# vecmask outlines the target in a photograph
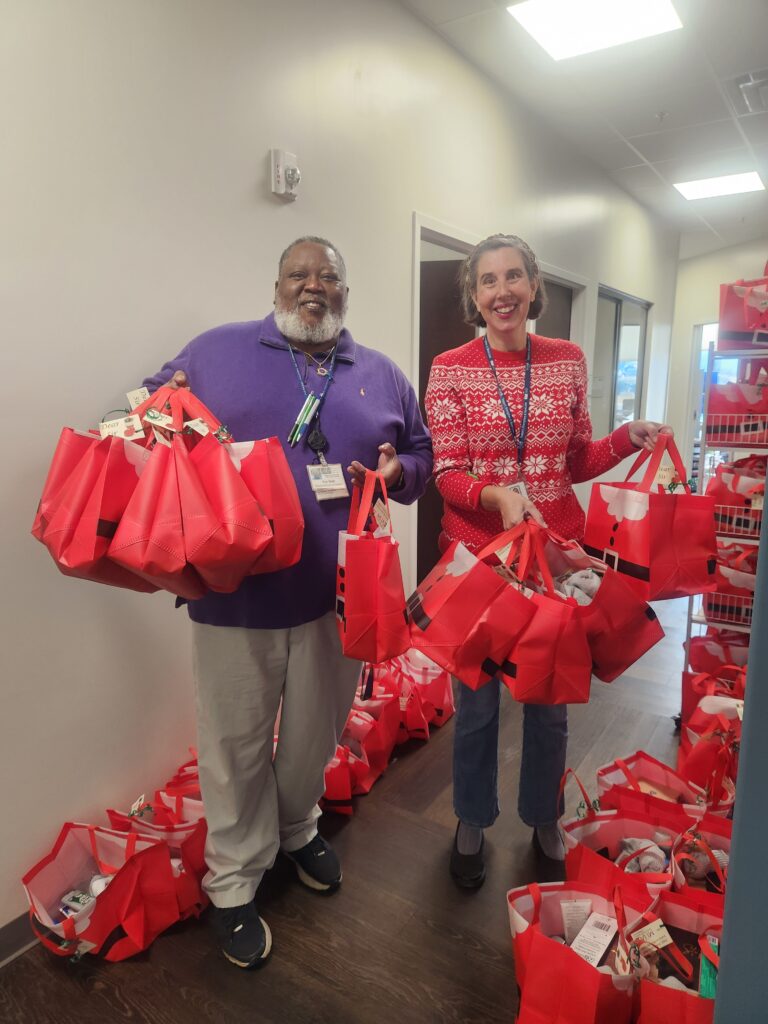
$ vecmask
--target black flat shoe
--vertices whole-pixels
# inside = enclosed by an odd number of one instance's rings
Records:
[[[459,823],[457,827],[450,858],[450,873],[456,884],[463,888],[470,889],[480,888],[485,879],[484,842],[484,836],[482,837],[479,852],[472,854],[463,854],[458,851],[457,842]]]

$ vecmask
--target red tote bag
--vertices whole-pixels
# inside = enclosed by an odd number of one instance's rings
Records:
[[[54,511],[58,505],[58,497],[81,459],[100,439],[97,433],[77,431],[66,426],[61,432],[46,478],[31,531],[38,540],[43,541],[45,531]]]
[[[152,592],[158,589],[153,583],[142,578],[129,568],[114,564],[108,554],[111,541],[137,486],[148,456],[147,450],[135,442],[109,436],[88,447],[55,499],[56,506],[46,526],[43,539],[58,568],[66,575],[143,592]]]
[[[402,654],[410,645],[398,544],[392,533],[386,486],[381,474],[368,471],[363,488],[354,487],[348,529],[339,533],[336,597],[337,624],[344,654],[350,657],[377,664]],[[387,517],[387,526],[374,531],[366,528],[373,509],[376,484],[380,486]]]
[[[58,955],[67,956],[88,952],[110,961],[123,960],[147,948],[158,935],[179,919],[179,910],[168,845],[153,839],[85,824],[66,823],[51,852],[26,873],[22,880],[30,905],[30,921],[42,944]],[[108,876],[108,886],[90,903],[68,917],[59,908],[62,895],[81,886],[96,875]],[[39,930],[39,924],[63,941],[57,943]]]
[[[507,548],[517,535],[513,530],[500,534],[475,556],[461,542],[454,542],[408,600],[411,645],[473,689],[477,689],[495,677],[505,666],[509,672],[514,672],[509,656],[534,614],[534,604],[520,593],[518,587],[495,571],[484,559],[490,558],[499,563],[493,552]]]
[[[517,1024],[631,1024],[635,981],[631,974],[621,975],[593,966],[568,946],[552,938],[563,935],[562,903],[566,901],[589,900],[591,911],[617,920],[619,941],[624,942],[625,912],[620,898],[615,900],[611,890],[579,882],[558,882],[523,886],[506,893],[517,979],[521,994]],[[650,901],[650,897],[635,899],[630,895],[626,911],[631,917],[639,916]]]
[[[715,519],[718,533],[729,536],[756,539],[760,533],[765,486],[765,463],[745,459],[732,463],[722,463],[716,467],[715,474],[707,483],[706,494],[715,500]]]
[[[676,811],[680,805],[691,819],[701,817],[707,812],[725,815],[733,804],[712,806],[705,791],[687,780],[672,768],[643,751],[638,751],[625,758],[616,758],[610,763],[600,767],[597,772],[598,799],[601,810],[640,811],[644,813],[664,813],[670,810]]]
[[[747,349],[753,346],[768,346],[768,263],[762,278],[739,281],[720,285],[720,305],[717,347],[720,351]]]
[[[718,677],[720,667],[733,665],[743,669],[747,665],[749,645],[749,635],[739,632],[710,628],[705,635],[690,638],[688,652],[689,665],[694,673],[706,673]]]
[[[665,451],[669,452],[681,483],[687,479],[687,474],[671,435],[660,434],[653,453],[641,452],[622,483],[597,483],[592,488],[586,524],[584,547],[588,553],[605,561],[645,600],[674,598],[712,591],[715,585],[716,543],[714,517],[714,500],[710,497],[692,494],[687,483],[683,484],[685,493],[671,493],[653,482]],[[647,460],[648,466],[640,483],[630,483],[629,479]]]

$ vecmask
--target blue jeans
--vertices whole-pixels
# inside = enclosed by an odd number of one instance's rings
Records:
[[[467,825],[482,828],[492,825],[499,813],[497,785],[499,717],[501,684],[498,679],[493,679],[475,692],[460,682],[453,754],[454,810],[458,818]],[[523,705],[523,739],[518,802],[518,813],[523,822],[532,827],[553,823],[563,815],[562,801],[558,802],[559,786],[565,769],[567,740],[567,705]]]

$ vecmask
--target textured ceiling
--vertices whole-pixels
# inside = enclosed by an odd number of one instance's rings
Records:
[[[663,35],[555,63],[506,11],[506,4],[492,0],[402,0],[403,4],[518,100],[595,161],[625,190],[681,232],[681,258],[768,237],[768,192],[687,202],[672,187],[673,182],[757,169],[768,187],[768,113],[749,113],[739,104],[740,95],[731,82],[740,75],[768,69],[768,0],[672,0],[684,27]],[[762,91],[768,109],[768,89]]]

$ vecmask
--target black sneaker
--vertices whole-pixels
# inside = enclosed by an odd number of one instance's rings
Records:
[[[486,875],[484,857],[484,834],[481,840],[480,848],[476,854],[463,854],[459,852],[457,842],[460,821],[457,826],[450,858],[450,873],[456,883],[462,888],[473,889],[479,888],[483,883]]]
[[[223,908],[211,907],[210,918],[222,952],[227,959],[239,967],[248,968],[262,965],[270,955],[272,942],[270,929],[260,917],[254,902],[232,908]]]
[[[308,844],[296,851],[282,851],[295,864],[300,881],[310,889],[320,892],[331,892],[338,888],[342,880],[341,866],[333,849],[318,833]]]

